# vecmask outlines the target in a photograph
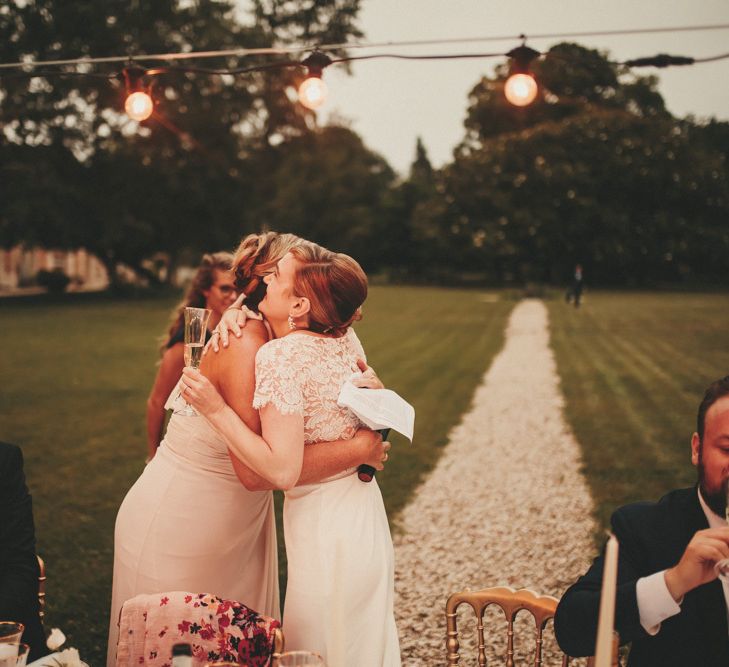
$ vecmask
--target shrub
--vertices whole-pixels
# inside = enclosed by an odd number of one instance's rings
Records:
[[[71,280],[61,268],[56,268],[50,271],[43,269],[39,270],[36,276],[36,280],[39,285],[46,288],[50,293],[59,293],[65,291]]]

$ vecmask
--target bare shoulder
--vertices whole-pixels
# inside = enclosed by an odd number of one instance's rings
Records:
[[[236,356],[253,354],[254,356],[258,349],[268,341],[268,333],[265,326],[262,322],[255,320],[248,320],[245,326],[242,330],[239,338],[233,335],[229,336],[229,344],[228,348],[222,350],[223,353],[232,354]]]
[[[212,379],[225,370],[237,367],[246,362],[253,363],[259,348],[267,342],[268,335],[264,325],[257,321],[248,321],[242,330],[240,338],[230,334],[228,348],[221,347],[217,353],[210,351],[205,354],[199,370]]]

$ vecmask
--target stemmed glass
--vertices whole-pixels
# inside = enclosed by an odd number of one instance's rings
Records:
[[[205,339],[207,328],[207,323],[211,314],[211,310],[204,308],[186,307],[184,314],[185,323],[184,332],[184,354],[185,366],[193,368],[198,368],[202,359],[202,355],[205,343]],[[189,416],[198,416],[198,414],[191,405],[184,401],[184,406],[174,410],[174,414]]]
[[[23,623],[8,621],[0,621],[0,667],[15,667],[20,653],[21,639],[24,629]]]
[[[724,559],[717,561],[715,565],[715,570],[718,577],[724,581],[729,582],[729,558],[724,558]],[[725,516],[727,522],[729,525],[729,477],[722,483],[722,488],[725,494],[726,503]]]
[[[279,667],[326,667],[325,662],[320,654],[310,651],[299,650],[301,651],[292,651],[281,654],[279,661]]]

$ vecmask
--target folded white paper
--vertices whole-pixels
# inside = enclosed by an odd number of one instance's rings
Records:
[[[387,389],[378,389],[360,388],[348,381],[343,385],[338,398],[338,405],[350,409],[365,425],[374,430],[390,428],[400,433],[412,441],[414,428],[415,409],[395,392]]]

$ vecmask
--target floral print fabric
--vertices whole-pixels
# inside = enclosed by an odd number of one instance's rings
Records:
[[[171,667],[172,646],[178,643],[190,643],[197,664],[215,661],[228,661],[255,667],[268,666],[273,650],[274,632],[281,624],[276,620],[259,614],[238,601],[224,600],[210,594],[195,594],[184,592],[172,592],[164,594],[140,595],[124,603],[121,614],[116,666],[121,667],[144,665],[152,667]]]

